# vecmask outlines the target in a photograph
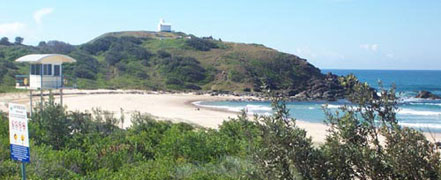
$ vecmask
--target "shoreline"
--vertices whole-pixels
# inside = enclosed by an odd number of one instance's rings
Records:
[[[324,123],[320,123],[310,122],[303,120],[296,119],[295,121],[297,126],[300,128],[305,129],[307,134],[307,137],[311,137],[313,142],[316,144],[321,144],[325,142],[328,128],[330,128]],[[190,106],[213,111],[225,112],[226,113],[233,113],[237,115],[241,115],[240,114],[239,112],[230,111],[222,108],[199,106],[193,103],[201,101],[203,100],[195,100],[197,101],[186,102],[186,104]],[[252,118],[252,114],[248,114],[247,113],[248,117]]]
[[[247,101],[256,97],[225,95],[217,95],[189,93],[173,93],[133,90],[65,90],[67,91],[63,97],[63,101],[68,110],[73,111],[91,112],[92,108],[98,108],[112,112],[117,117],[120,117],[122,108],[125,117],[130,117],[132,113],[137,112],[150,114],[159,120],[165,120],[175,122],[183,122],[202,127],[217,129],[222,122],[231,118],[236,118],[241,112],[235,112],[220,108],[199,106],[193,103],[199,101]],[[302,120],[295,120],[298,127],[306,130],[307,136],[311,137],[315,144],[320,144],[325,142],[328,126],[323,123],[310,122]],[[29,94],[24,91],[19,93],[6,93],[0,94],[0,111],[7,111],[6,103],[12,102],[25,104],[29,110]],[[436,133],[422,132],[430,141],[441,141],[441,133]],[[121,126],[124,128],[131,127],[131,122],[127,121]],[[34,107],[39,102],[40,97],[34,95]],[[55,96],[55,100],[59,102],[59,96]]]
[[[329,127],[323,121],[322,123],[316,122],[310,122],[306,120],[296,119],[296,125],[300,128],[305,129],[307,133],[308,134],[306,135],[311,137],[314,143],[316,143],[320,144],[325,142]],[[429,141],[436,142],[440,142],[441,140],[441,132],[433,132],[428,128],[420,128],[420,129],[412,127],[408,127],[419,131],[426,136],[426,137]],[[240,114],[237,112],[232,111],[222,108],[208,107],[194,104],[194,102],[199,102],[197,101],[190,102],[190,103],[193,107],[197,107],[211,110],[216,111],[232,113]],[[248,114],[249,118],[251,114]],[[426,129],[426,131],[425,131],[421,129]],[[227,101],[229,100],[224,100]]]

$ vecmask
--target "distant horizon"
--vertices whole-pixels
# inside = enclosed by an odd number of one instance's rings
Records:
[[[43,0],[38,2],[30,1],[23,5],[22,1],[4,1],[0,9],[0,37],[8,37],[12,42],[16,36],[24,37],[24,44],[37,45],[39,41],[58,40],[75,45],[87,42],[104,33],[127,30],[155,30],[161,18],[172,25],[172,30],[189,33],[199,36],[210,36],[231,42],[263,44],[268,47],[307,59],[310,63],[322,69],[396,69],[441,70],[441,47],[439,43],[441,39],[441,10],[441,1],[392,0],[388,1],[374,0],[370,1],[348,0],[278,1],[235,1],[215,0],[208,3],[202,0],[183,1],[155,1],[143,2],[128,0],[123,2],[93,1],[56,1]]]

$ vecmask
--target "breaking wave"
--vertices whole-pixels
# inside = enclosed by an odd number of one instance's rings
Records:
[[[405,115],[410,115],[427,116],[441,116],[441,112],[435,111],[424,111],[416,110],[405,108],[398,110],[398,114]]]

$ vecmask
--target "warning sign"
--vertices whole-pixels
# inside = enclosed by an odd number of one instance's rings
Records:
[[[29,162],[30,157],[29,148],[28,124],[27,114],[25,106],[19,104],[9,103],[9,124],[10,142],[11,158],[18,161],[25,162]]]

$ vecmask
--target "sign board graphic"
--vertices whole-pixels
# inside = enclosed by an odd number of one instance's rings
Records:
[[[28,122],[26,108],[24,105],[9,103],[9,129],[11,157],[14,160],[25,162],[29,162],[30,160],[29,142],[28,129]]]

